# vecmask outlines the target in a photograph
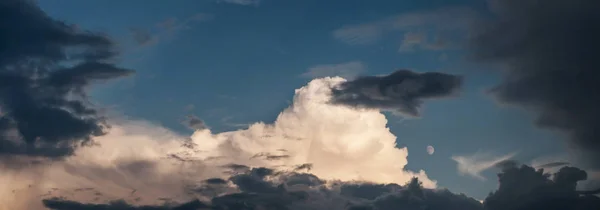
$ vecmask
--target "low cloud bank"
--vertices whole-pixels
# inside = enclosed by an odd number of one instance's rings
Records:
[[[43,200],[44,205],[52,210],[89,209],[159,209],[164,210],[211,209],[293,209],[374,210],[414,209],[451,210],[457,209],[468,210],[500,210],[557,209],[589,210],[600,205],[600,198],[591,195],[589,191],[584,192],[575,190],[578,181],[586,180],[586,172],[573,167],[562,167],[551,179],[549,174],[526,165],[512,165],[504,167],[499,175],[499,188],[488,196],[482,203],[462,194],[455,194],[445,189],[424,189],[416,177],[404,185],[392,184],[380,184],[368,182],[348,182],[323,180],[313,174],[297,171],[283,171],[266,168],[253,168],[241,165],[232,165],[228,167],[234,172],[227,179],[211,178],[189,187],[189,192],[199,198],[188,202],[176,204],[165,201],[162,205],[148,206],[138,206],[123,200],[116,200],[103,204],[84,203],[57,198]]]

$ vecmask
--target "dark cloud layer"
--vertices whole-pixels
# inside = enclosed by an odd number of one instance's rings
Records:
[[[170,206],[166,204],[162,206],[136,206],[129,204],[122,200],[113,201],[107,204],[84,204],[77,202],[64,200],[56,198],[52,199],[43,200],[44,206],[50,209],[55,210],[197,210],[209,207],[205,204],[199,201],[193,201],[183,204],[176,206]]]
[[[107,204],[87,204],[56,198],[43,200],[43,204],[48,208],[54,210],[105,210],[130,210],[171,209],[175,210],[202,209],[224,210],[229,209],[242,210],[267,209],[271,210],[302,209],[394,210],[398,209],[417,210],[529,210],[537,209],[555,210],[592,210],[600,205],[600,198],[590,195],[599,191],[576,191],[577,182],[587,179],[587,172],[573,167],[564,167],[552,176],[541,169],[537,170],[530,166],[509,164],[504,167],[499,175],[499,188],[488,196],[483,203],[461,194],[455,194],[445,189],[423,189],[417,177],[405,185],[352,182],[326,181],[308,173],[287,172],[264,168],[249,168],[244,172],[235,174],[227,179],[214,178],[205,181],[203,185],[192,189],[197,196],[212,198],[203,202],[196,200],[182,204],[166,203],[160,206],[136,206],[121,200],[111,202]]]
[[[499,175],[499,188],[485,199],[484,206],[486,210],[531,210],[536,209],[555,210],[562,210],[566,209],[573,210],[588,210],[595,209],[600,206],[600,198],[592,195],[585,195],[589,193],[576,191],[577,182],[582,181],[587,179],[587,173],[577,168],[571,167],[562,167],[551,179],[549,174],[545,174],[542,169],[536,170],[532,167],[522,165],[522,166],[505,167]]]
[[[420,116],[419,109],[424,100],[438,98],[453,96],[457,93],[462,83],[462,77],[449,74],[434,72],[419,73],[408,70],[399,70],[387,76],[365,76],[349,81],[343,83],[332,90],[332,103],[354,107],[381,109],[390,111],[407,116],[416,117]]]
[[[482,205],[477,201],[462,195],[457,195],[445,190],[437,190],[423,189],[416,178],[405,186],[392,184],[355,183],[332,181],[328,182],[320,179],[313,174],[281,171],[265,168],[253,168],[245,167],[250,169],[245,172],[235,174],[226,180],[217,178],[206,180],[202,186],[196,187],[191,190],[199,196],[208,196],[215,195],[215,191],[227,192],[231,186],[226,183],[231,183],[237,190],[233,192],[211,197],[210,201],[202,202],[196,200],[188,203],[178,205],[166,203],[160,206],[135,206],[120,200],[105,204],[87,204],[56,198],[43,200],[43,204],[48,208],[55,210],[67,210],[76,209],[80,210],[103,209],[117,210],[126,209],[136,210],[149,209],[212,209],[217,210],[234,209],[239,210],[264,209],[275,210],[298,209],[324,209],[328,206],[337,206],[346,209],[371,209],[375,210],[408,209],[449,209],[480,210]]]
[[[569,144],[584,152],[583,157],[588,160],[589,167],[600,168],[600,97],[600,67],[598,51],[600,44],[600,0],[547,0],[543,1],[531,0],[493,0],[494,18],[478,29],[472,44],[473,54],[477,60],[500,62],[507,65],[505,79],[490,91],[501,102],[518,105],[534,110],[538,113],[536,124],[542,127],[561,130],[569,135]]]
[[[85,88],[92,83],[130,75],[133,71],[115,66],[110,62],[116,55],[111,40],[100,34],[84,31],[75,26],[49,18],[33,1],[23,0],[2,0],[0,6],[0,156],[25,155],[29,156],[58,158],[72,154],[77,147],[91,143],[91,137],[103,135],[107,126],[102,119],[86,100]]]

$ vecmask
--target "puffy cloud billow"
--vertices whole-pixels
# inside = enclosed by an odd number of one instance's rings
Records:
[[[436,188],[436,182],[428,177],[424,171],[412,172],[404,169],[407,163],[407,148],[396,148],[396,138],[386,126],[387,120],[378,110],[366,109],[362,110],[344,106],[337,106],[330,103],[332,88],[345,81],[340,77],[316,79],[296,91],[293,104],[282,112],[272,124],[254,123],[247,129],[214,134],[208,129],[197,130],[191,137],[181,136],[161,127],[144,122],[112,120],[111,129],[106,135],[94,138],[100,145],[79,148],[74,154],[50,165],[38,165],[2,173],[1,179],[14,181],[1,193],[7,204],[26,205],[9,208],[14,209],[34,209],[32,199],[37,200],[39,196],[62,197],[81,202],[98,202],[122,199],[138,205],[156,205],[164,201],[181,202],[194,198],[208,198],[245,189],[235,182],[252,181],[250,177],[234,176],[260,166],[269,169],[262,173],[269,174],[283,172],[310,172],[311,176],[319,176],[318,180],[335,180],[340,183],[359,181],[364,182],[404,184],[417,176],[426,189]],[[269,187],[262,182],[253,182],[247,188],[264,187],[261,192],[279,192],[278,187]],[[56,200],[48,200],[46,205],[58,205]],[[224,184],[229,187],[213,188],[214,184]],[[325,187],[332,182],[324,182],[318,186]],[[303,181],[297,177],[287,177],[292,180]],[[204,183],[208,184],[202,187],[192,187]],[[198,192],[200,188],[204,189],[203,194]],[[291,195],[285,199],[296,198]]]

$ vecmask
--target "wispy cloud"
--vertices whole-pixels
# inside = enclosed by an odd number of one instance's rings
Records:
[[[457,167],[459,174],[464,175],[468,175],[480,180],[486,180],[486,178],[481,175],[481,171],[482,172],[493,167],[499,166],[501,164],[513,158],[517,153],[510,153],[506,155],[501,156],[497,156],[490,153],[484,153],[479,152],[468,156],[452,156],[452,159],[457,162]]]
[[[205,22],[213,19],[215,17],[211,14],[203,13],[198,13],[181,20],[174,18],[169,18],[164,20],[157,23],[151,28],[133,27],[130,28],[130,32],[133,39],[138,46],[148,46],[156,44],[163,40],[167,40],[171,38],[181,31],[186,30],[191,28],[193,24],[201,22]]]
[[[221,118],[221,120],[220,120],[222,124],[229,127],[240,128],[246,128],[252,125],[252,123],[238,123],[230,121],[235,117],[230,116],[226,116],[226,117]]]
[[[402,42],[398,50],[400,52],[413,52],[419,50],[429,50],[436,51],[443,50],[451,48],[451,43],[441,35],[439,34],[432,36],[425,32],[410,31],[405,33],[403,37]]]
[[[249,6],[258,6],[260,4],[261,0],[217,0],[217,2],[221,2],[226,3],[235,4]]]
[[[401,41],[400,51],[404,52],[417,46],[421,46],[420,49],[431,50],[437,50],[447,48],[451,46],[447,39],[454,38],[453,35],[457,31],[466,31],[478,18],[478,13],[470,8],[460,7],[451,7],[427,11],[406,13],[397,15],[371,22],[353,25],[347,25],[338,29],[333,32],[333,37],[338,40],[351,45],[365,45],[377,43],[386,35],[390,33],[404,33],[404,37]]]
[[[305,73],[301,74],[302,77],[313,78],[317,78],[333,76],[339,76],[347,79],[351,79],[366,71],[367,67],[365,64],[359,61],[353,61],[351,62],[342,63],[336,64],[323,64],[314,66],[309,68]]]

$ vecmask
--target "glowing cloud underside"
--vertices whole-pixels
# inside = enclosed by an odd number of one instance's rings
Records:
[[[406,148],[396,148],[396,138],[386,126],[386,117],[377,110],[356,109],[328,104],[331,87],[343,82],[341,77],[316,79],[296,91],[293,104],[281,113],[273,124],[255,123],[247,129],[215,134],[207,130],[198,130],[190,138],[179,136],[164,128],[144,122],[124,121],[114,123],[109,135],[97,138],[101,146],[82,148],[72,157],[63,162],[10,172],[0,173],[2,183],[10,182],[9,186],[0,190],[0,209],[41,209],[40,196],[64,196],[72,200],[99,202],[122,198],[140,204],[157,204],[159,198],[169,198],[175,201],[184,201],[196,196],[186,190],[203,179],[227,176],[222,173],[230,169],[222,166],[232,163],[254,167],[266,167],[291,170],[298,165],[312,163],[311,173],[325,179],[347,181],[362,181],[405,184],[413,177],[417,176],[426,188],[436,188],[436,182],[428,178],[424,171],[416,172],[405,171],[408,153]],[[189,138],[187,146],[181,146]],[[79,193],[72,194],[76,188]]]

